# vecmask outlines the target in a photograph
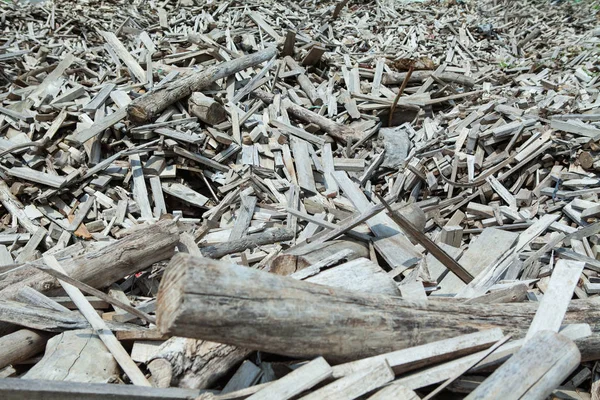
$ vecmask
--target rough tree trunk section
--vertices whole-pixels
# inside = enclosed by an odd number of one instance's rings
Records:
[[[296,280],[222,262],[180,254],[175,256],[162,280],[158,295],[157,323],[160,330],[175,335],[210,340],[289,356],[310,357],[321,355],[333,361],[349,361],[499,326],[504,332],[520,337],[524,336],[536,311],[537,304],[464,305],[430,301],[426,304],[413,303],[396,297],[362,294]],[[563,323],[590,323],[597,333],[600,312],[595,301],[573,301]]]

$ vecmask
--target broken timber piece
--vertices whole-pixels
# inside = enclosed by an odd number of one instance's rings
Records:
[[[275,399],[288,400],[309,389],[331,376],[332,370],[328,363],[321,357],[319,357],[290,373],[282,378],[277,380],[248,398],[248,400],[268,400]]]
[[[165,109],[170,105],[190,95],[191,93],[199,91],[219,79],[225,78],[245,69],[259,64],[270,59],[277,54],[277,50],[274,46],[253,54],[248,55],[210,67],[200,72],[194,73],[174,81],[165,84],[159,87],[145,95],[136,99],[128,106],[127,111],[131,120],[140,123],[149,121],[155,118]]]
[[[361,133],[351,127],[336,122],[292,102],[288,99],[283,99],[281,104],[291,116],[308,123],[312,123],[316,125],[321,129],[329,134],[330,136],[344,144],[349,141],[353,142],[357,141],[362,137]],[[261,90],[255,90],[252,94],[267,104],[271,104],[275,95]]]
[[[200,92],[192,93],[188,102],[188,110],[190,114],[197,117],[204,122],[210,125],[216,125],[226,120],[227,118],[227,114],[224,107],[214,99],[206,96]]]
[[[578,367],[581,359],[580,353],[573,341],[560,334],[549,331],[539,331],[514,355],[464,399],[473,400],[495,398],[499,399],[504,398],[545,399]]]
[[[21,379],[33,379],[101,383],[109,383],[117,379],[119,375],[118,366],[112,355],[96,334],[90,329],[65,331],[49,340],[43,358],[24,375]]]
[[[336,362],[354,360],[494,327],[498,327],[508,334],[523,338],[535,313],[536,303],[476,305],[429,301],[423,304],[410,302],[397,297],[365,294],[315,284],[210,259],[178,254],[171,261],[161,282],[157,300],[157,325],[162,332],[176,335],[223,342],[227,344],[295,357],[311,357],[317,354]],[[600,314],[592,300],[573,302],[564,323],[582,322]],[[407,334],[417,323],[422,334],[416,336]],[[340,323],[344,323],[344,330],[339,329]]]
[[[23,361],[28,359],[43,351],[49,336],[45,333],[26,329],[21,329],[15,332],[11,333],[4,336],[0,337],[0,368],[3,368],[9,365]]]
[[[140,386],[151,386],[150,384],[118,340],[107,326],[105,322],[98,314],[88,301],[80,290],[73,286],[64,282],[59,281],[62,287],[73,301],[105,345],[123,370],[131,380],[133,384]],[[44,256],[44,261],[49,267],[57,270],[62,273],[66,272],[53,256]]]

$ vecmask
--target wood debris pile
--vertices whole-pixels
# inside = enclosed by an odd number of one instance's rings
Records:
[[[600,399],[600,308],[600,177],[600,33],[597,1],[428,1],[289,1],[181,0],[177,2],[60,1],[0,2],[0,398],[93,398],[104,395],[119,399],[313,399],[548,398]]]

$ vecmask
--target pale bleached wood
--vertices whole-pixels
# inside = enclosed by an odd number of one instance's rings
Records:
[[[290,142],[296,168],[297,177],[299,186],[306,192],[316,194],[317,190],[315,184],[312,166],[312,162],[310,157],[308,148],[309,144],[303,140],[295,138],[291,138]]]
[[[571,340],[564,336],[550,331],[537,331],[523,346],[520,350],[465,398],[469,400],[496,398],[511,398],[546,399],[579,365],[581,357],[576,345]]]
[[[397,384],[392,384],[380,390],[376,393],[366,399],[369,400],[386,400],[391,399],[414,400],[419,400],[420,398],[416,393],[409,389],[401,385]]]
[[[319,357],[267,386],[266,388],[249,397],[248,400],[267,400],[276,399],[287,400],[313,387],[324,380],[330,377],[332,372],[330,365],[321,357]]]
[[[59,281],[64,289],[90,324],[95,332],[106,346],[120,366],[131,380],[133,384],[140,386],[151,386],[143,374],[132,360],[121,344],[114,335],[108,328],[103,319],[99,316],[80,290],[73,286],[65,282]],[[52,255],[48,255],[44,257],[44,262],[50,267],[64,274],[67,273]]]
[[[30,369],[27,373],[23,375],[22,379],[33,379],[65,381],[99,383],[109,383],[118,378],[119,372],[118,366],[112,355],[97,335],[90,329],[66,331],[48,340],[45,353],[41,360]]]
[[[26,329],[21,329],[19,330],[0,337],[0,368],[23,361],[36,355],[44,350],[47,341],[49,337],[47,333]]]
[[[420,254],[418,253],[397,224],[389,217],[383,213],[380,213],[366,221],[373,234],[379,238],[374,241],[375,248],[379,251],[386,261],[394,268],[402,266],[407,267],[415,263],[420,258]],[[359,212],[363,212],[373,206],[361,190],[351,181],[345,172],[341,171],[335,171],[333,175],[337,183],[342,190],[344,194],[353,204]]]
[[[283,228],[271,228],[262,232],[250,235],[236,240],[225,242],[203,247],[200,250],[205,257],[220,258],[226,255],[243,251],[249,248],[260,245],[276,243],[292,239],[294,235],[293,231]]]
[[[463,335],[453,338],[434,342],[427,344],[363,359],[347,363],[337,365],[333,367],[333,378],[339,378],[351,374],[358,371],[379,360],[385,359],[397,375],[433,364],[459,357],[482,350],[482,349],[490,346],[504,336],[500,328],[499,328]]]
[[[6,210],[13,216],[17,218],[17,222],[29,233],[34,234],[37,230],[39,226],[28,217],[24,211],[24,206],[12,193],[4,180],[0,180],[0,201]]]
[[[76,143],[82,144],[91,139],[103,133],[106,129],[110,128],[119,122],[127,117],[127,109],[119,109],[114,112],[106,116],[100,120],[96,122],[88,128],[74,134],[74,135],[67,137],[67,140]]]
[[[558,332],[569,304],[573,295],[573,291],[578,283],[585,264],[586,263],[575,261],[569,261],[560,259],[556,264],[551,277],[550,282],[529,329],[527,333],[526,339],[529,340],[540,331],[546,330],[554,332]]]
[[[244,389],[255,384],[262,374],[262,370],[253,363],[251,361],[245,360],[242,364],[237,370],[222,390],[220,394],[224,394],[232,392],[239,390]]]
[[[133,197],[140,209],[141,218],[145,220],[152,220],[153,216],[152,209],[150,205],[147,189],[144,177],[142,165],[138,154],[129,155],[129,160],[131,167],[131,171],[133,179],[132,186]]]
[[[51,309],[64,312],[69,312],[70,310],[54,300],[48,297],[34,289],[30,287],[26,286],[19,289],[16,298],[17,300],[22,302],[31,304],[35,306],[41,307],[45,307]]]
[[[371,391],[379,388],[394,379],[394,374],[390,367],[384,359],[377,363],[335,381],[301,398],[303,400],[349,399],[348,400],[357,398]]]
[[[257,201],[257,198],[254,196],[249,196],[245,194],[241,194],[240,199],[240,206],[237,211],[235,223],[231,231],[229,238],[230,241],[240,239],[246,235],[248,227],[249,227],[252,219]]]
[[[524,336],[535,313],[536,304],[520,304],[466,305],[455,302],[410,302],[397,297],[360,293],[315,284],[206,258],[197,258],[178,253],[171,261],[161,282],[157,300],[157,325],[162,332],[208,340],[217,340],[228,344],[296,357],[308,357],[322,355],[333,361],[349,361],[449,338],[479,330],[499,327],[506,333],[520,337]],[[592,300],[572,303],[564,323],[591,321],[599,313]],[[419,325],[422,335],[410,335],[413,324]],[[343,322],[344,330],[338,329]]]
[[[401,377],[394,382],[403,385],[410,389],[414,390],[442,382],[455,375],[456,371],[463,369],[482,357],[488,352],[486,350],[441,364]],[[509,357],[518,351],[525,343],[525,339],[517,339],[509,342],[502,346],[476,366],[471,372],[476,373],[479,371],[484,371],[503,362]],[[589,325],[585,324],[567,325],[560,333],[572,340],[584,338],[591,334]]]
[[[26,167],[13,167],[5,172],[9,175],[40,184],[45,185],[58,189],[63,187],[67,182],[65,177],[42,172]]]
[[[127,66],[131,72],[141,84],[146,82],[146,73],[145,71],[125,47],[123,44],[117,37],[114,33],[105,31],[100,31],[100,33],[104,38],[108,44],[115,52],[118,56]]]

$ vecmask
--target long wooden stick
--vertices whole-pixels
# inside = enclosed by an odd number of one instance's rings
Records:
[[[88,321],[94,330],[109,350],[119,365],[131,380],[133,384],[141,386],[152,386],[134,362],[118,340],[107,326],[104,320],[100,317],[80,290],[68,283],[59,280],[59,282],[80,311]],[[51,268],[65,274],[64,270],[58,261],[51,255],[45,255],[43,258],[45,263]]]
[[[473,280],[473,278],[470,273],[466,270],[455,260],[451,257],[439,246],[423,233],[419,231],[403,216],[395,212],[381,196],[377,195],[381,203],[386,207],[389,212],[390,216],[398,225],[403,230],[412,237],[428,251],[438,259],[447,268],[463,281],[467,284]]]

